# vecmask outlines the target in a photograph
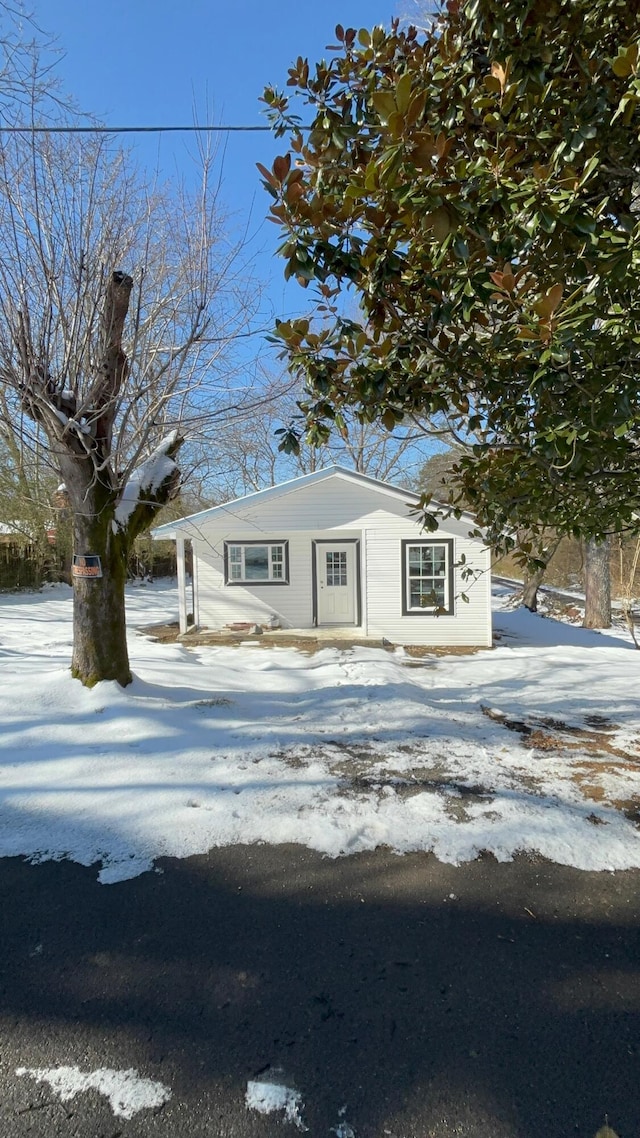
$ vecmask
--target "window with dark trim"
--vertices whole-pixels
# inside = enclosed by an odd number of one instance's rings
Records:
[[[453,539],[441,539],[425,541],[402,541],[403,611],[403,615],[415,615],[454,614]]]
[[[288,541],[268,542],[249,541],[251,542],[224,542],[224,553],[225,584],[230,585],[256,584],[281,585],[289,583]]]

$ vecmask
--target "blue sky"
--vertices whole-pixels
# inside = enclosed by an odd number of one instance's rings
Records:
[[[192,124],[195,106],[200,122],[210,107],[210,121],[238,124],[264,123],[259,98],[265,85],[284,86],[289,65],[300,54],[314,62],[325,54],[325,46],[334,41],[334,25],[361,27],[387,23],[407,7],[396,0],[286,0],[273,5],[261,0],[236,0],[235,4],[213,0],[112,0],[102,4],[79,0],[34,0],[33,10],[42,29],[56,36],[63,54],[57,70],[64,87],[82,109],[96,114],[108,125],[135,125]],[[304,295],[294,286],[284,287],[281,262],[272,257],[278,238],[277,228],[263,220],[269,204],[254,163],[271,164],[279,145],[270,134],[226,135],[222,198],[238,226],[244,226],[249,216],[260,277],[271,281],[267,295],[277,315],[282,315],[294,305],[304,307]],[[187,174],[191,163],[188,136],[172,135],[126,136],[125,141],[149,167]]]

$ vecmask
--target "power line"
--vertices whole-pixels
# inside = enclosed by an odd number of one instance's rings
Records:
[[[0,124],[0,132],[13,133],[45,133],[49,134],[98,133],[108,134],[182,132],[208,133],[271,132],[272,128],[267,125],[205,125],[201,126],[193,125],[125,126],[107,126],[103,125],[89,126],[62,126],[30,125],[8,126]],[[309,129],[304,126],[298,129]]]

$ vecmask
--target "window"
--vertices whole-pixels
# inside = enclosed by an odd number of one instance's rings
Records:
[[[325,553],[326,563],[326,583],[327,587],[347,586],[347,553],[343,551],[334,551]]]
[[[224,551],[225,565],[225,584],[261,583],[266,584],[288,584],[288,543],[284,541],[276,543],[246,542],[240,543],[225,543]]]
[[[403,615],[453,614],[453,541],[449,539],[441,539],[440,541],[402,542],[403,600]]]

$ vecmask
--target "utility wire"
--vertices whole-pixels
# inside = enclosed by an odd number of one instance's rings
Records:
[[[70,134],[77,133],[99,133],[108,134],[141,133],[184,132],[209,133],[256,132],[272,132],[272,127],[265,125],[206,125],[202,126],[192,125],[129,126],[60,126],[30,125],[8,126],[0,124],[0,133],[45,133],[49,134],[62,133]],[[298,129],[309,129],[307,126]]]

